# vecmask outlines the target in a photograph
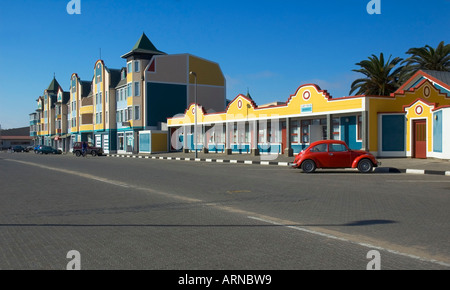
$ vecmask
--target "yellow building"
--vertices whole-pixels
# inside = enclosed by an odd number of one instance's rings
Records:
[[[168,119],[168,126],[170,130],[171,150],[202,150],[206,152],[228,153],[283,154],[291,155],[299,152],[315,140],[330,139],[344,140],[352,149],[365,149],[378,156],[387,156],[424,158],[429,157],[450,158],[450,149],[444,145],[449,144],[450,135],[445,132],[444,127],[448,124],[450,100],[450,73],[427,71],[419,71],[392,95],[387,97],[371,96],[354,96],[334,98],[326,91],[313,84],[302,85],[285,103],[267,106],[257,106],[250,96],[239,95],[229,104],[224,112],[207,114],[199,102],[196,123],[195,120],[196,105],[192,104],[185,113]],[[197,122],[197,135],[193,132]]]

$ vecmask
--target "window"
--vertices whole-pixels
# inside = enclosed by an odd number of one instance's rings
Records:
[[[140,118],[140,106],[135,106],[134,109],[134,118],[135,120],[139,120]]]
[[[132,95],[132,86],[130,82],[127,86],[127,92],[128,90],[127,95],[129,97],[133,96]]]
[[[331,139],[335,140],[339,140],[340,128],[340,123],[339,118],[333,118],[332,123],[332,134]]]
[[[294,121],[291,121],[290,127],[291,131],[291,137],[292,143],[299,143],[300,141],[299,139],[300,121],[296,121],[298,120]]]
[[[105,94],[105,103],[109,102],[108,101],[108,91],[106,91]]]
[[[134,62],[135,70],[133,71],[138,72],[140,71],[140,68],[139,63],[140,65],[139,61],[136,61]]]
[[[327,144],[319,144],[315,146],[310,149],[310,152],[327,152]]]
[[[132,114],[132,107],[128,107],[127,110],[127,119],[126,119],[127,121],[132,120],[133,115]]]
[[[135,94],[133,95],[137,96],[140,96],[140,86],[139,82],[134,82],[134,90]]]
[[[360,115],[358,116],[357,117],[357,135],[358,133],[357,138],[358,140],[362,140],[362,116]]]
[[[100,92],[99,95],[99,99],[98,103],[101,104],[102,102],[102,92]]]
[[[346,152],[347,150],[348,149],[344,146],[346,145],[340,144],[330,144],[329,147],[329,151],[332,152]]]
[[[304,120],[302,121],[301,122],[301,129],[302,143],[309,143],[309,127],[311,123],[311,121],[309,120]]]

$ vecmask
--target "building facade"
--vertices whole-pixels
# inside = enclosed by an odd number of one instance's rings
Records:
[[[183,112],[196,98],[201,101],[204,107],[211,111],[224,110],[226,105],[225,78],[218,64],[205,59],[188,54],[169,55],[157,49],[144,33],[129,52],[121,56],[126,61],[125,66],[119,69],[109,69],[101,59],[94,64],[93,76],[90,81],[84,81],[75,73],[71,75],[69,93],[61,91],[61,102],[57,98],[60,87],[55,78],[42,97],[38,98],[38,108],[36,113],[30,114],[30,118],[40,117],[36,133],[39,144],[62,146],[64,151],[69,151],[75,141],[86,141],[103,148],[106,153],[140,153],[140,140],[145,140],[149,132],[167,131],[166,118]],[[151,152],[150,143],[146,142],[142,152]],[[163,148],[161,141],[153,146]],[[198,79],[192,75],[191,71],[199,75]],[[163,140],[159,135],[152,140]],[[144,132],[144,138],[140,138],[140,132]],[[68,129],[63,128],[66,123]]]
[[[290,156],[299,152],[315,141],[325,139],[343,140],[353,149],[364,149],[379,157],[450,158],[449,120],[450,104],[450,73],[427,71],[419,71],[391,96],[384,97],[376,96],[354,96],[334,98],[326,91],[313,84],[302,85],[286,102],[267,106],[257,106],[249,96],[239,95],[229,104],[223,113],[208,113],[199,105],[192,104],[183,115],[167,119],[170,131],[170,150],[202,150],[206,152],[224,153],[285,154]],[[197,110],[197,130],[195,130],[195,110]]]
[[[67,120],[67,103],[69,99],[69,92],[64,92],[55,77],[54,77],[47,89],[44,92],[43,96],[38,97],[37,102],[37,107],[36,112],[30,114],[30,136],[34,138],[34,144],[45,145],[61,148],[66,147],[66,138],[68,137]]]

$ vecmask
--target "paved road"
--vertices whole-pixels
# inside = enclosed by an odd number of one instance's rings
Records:
[[[450,269],[449,230],[450,180],[448,176],[393,174],[375,174],[365,175],[349,171],[324,171],[310,175],[289,168],[273,166],[104,157],[42,156],[30,154],[0,154],[0,269],[65,269],[70,260],[66,255],[71,249],[81,253],[81,269],[180,269],[184,270],[307,269],[364,269],[371,260],[366,257],[370,250],[377,250],[380,254],[381,269]]]

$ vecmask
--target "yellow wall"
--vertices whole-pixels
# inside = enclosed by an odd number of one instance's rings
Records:
[[[224,86],[225,84],[224,77],[222,73],[218,64],[208,61],[206,61],[197,57],[189,55],[189,70],[196,72],[197,76],[197,84],[203,84],[219,86]],[[193,84],[195,83],[195,77],[191,76],[190,79],[190,83]]]
[[[88,106],[82,106],[80,109],[80,115],[83,114],[93,114],[94,112],[94,106],[92,105]]]
[[[229,105],[225,113],[214,113],[204,115],[202,109],[198,110],[197,123],[208,123],[221,122],[229,120],[246,120],[270,118],[278,118],[291,116],[302,117],[307,117],[313,115],[340,113],[364,110],[364,97],[350,97],[338,99],[331,99],[329,95],[324,91],[319,90],[317,86],[313,85],[304,85],[299,88],[295,94],[290,97],[285,105],[270,107],[258,107],[246,97],[242,95],[237,96]],[[193,111],[194,105],[191,105],[186,112],[184,117],[168,119],[168,125],[170,126],[194,123],[194,115]],[[308,106],[312,105],[312,111],[308,113],[301,112],[302,106]]]
[[[165,152],[168,150],[167,135],[166,133],[153,133],[151,136],[151,143],[152,141],[151,148],[152,152]]]
[[[80,127],[80,132],[85,131],[91,131],[93,130],[93,126],[92,124],[88,124],[86,125],[82,125],[78,126]]]
[[[407,121],[406,132],[407,130],[406,137],[407,152],[412,150],[412,146],[411,144],[412,140],[413,120],[426,119],[427,121],[426,127],[427,129],[427,151],[432,153],[432,110],[434,107],[434,105],[430,105],[422,101],[418,101],[408,108],[405,108]],[[420,110],[416,110],[419,105],[422,109]],[[417,111],[422,111],[422,113],[418,115]]]
[[[368,97],[369,125],[369,151],[378,151],[378,113],[405,113],[405,108],[411,105],[416,101],[420,99],[428,103],[438,104],[438,106],[445,105],[450,105],[450,98],[447,98],[445,94],[441,94],[433,85],[432,83],[427,80],[420,84],[417,88],[410,91],[400,92],[393,96],[385,97]],[[431,133],[431,127],[429,127],[428,130],[428,150],[432,149],[431,142],[432,138]],[[410,132],[407,132],[407,151],[410,151],[411,146],[410,141]],[[427,127],[432,124],[430,115],[427,115]],[[425,88],[428,87],[429,92],[430,92],[428,96],[425,95]],[[408,118],[407,127],[410,131],[410,123]]]

